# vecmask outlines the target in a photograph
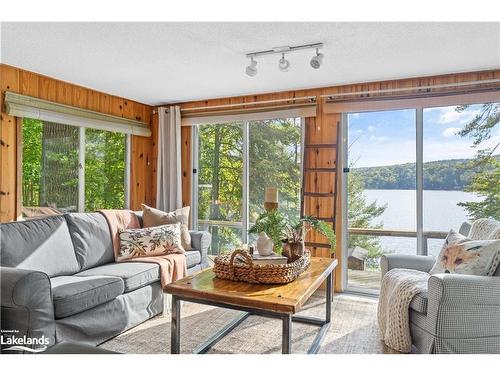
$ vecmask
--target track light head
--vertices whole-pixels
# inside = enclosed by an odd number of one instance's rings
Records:
[[[288,71],[290,67],[290,63],[289,60],[285,59],[285,55],[283,52],[282,57],[279,61],[279,68],[282,72],[286,72]]]
[[[250,65],[249,64],[246,68],[246,74],[251,77],[255,76],[257,73],[257,62],[251,56],[251,60]]]
[[[311,59],[310,63],[311,67],[315,69],[319,69],[322,63],[322,62],[324,55],[320,53],[319,54],[319,49],[316,49],[316,55]]]

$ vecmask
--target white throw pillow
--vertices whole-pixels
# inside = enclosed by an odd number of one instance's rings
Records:
[[[175,253],[185,253],[181,243],[181,230],[180,223],[170,224],[153,227],[134,229],[127,229],[119,232],[120,244],[120,251],[116,261],[121,261],[138,257],[145,257],[163,255]]]
[[[451,273],[472,275],[485,276],[493,275],[500,261],[500,240],[471,240],[464,236],[451,230],[447,237],[436,262],[430,272],[430,274],[445,273]]]

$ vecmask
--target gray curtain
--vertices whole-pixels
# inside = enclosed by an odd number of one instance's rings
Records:
[[[169,107],[161,107],[158,109],[159,117],[158,142],[157,188],[157,208],[164,211],[172,211],[182,206],[181,156],[181,119],[179,106],[171,106]]]

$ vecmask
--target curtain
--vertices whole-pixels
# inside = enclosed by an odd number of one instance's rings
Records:
[[[172,211],[182,206],[181,156],[181,119],[179,106],[171,106],[169,107],[160,107],[158,110],[159,118],[158,141],[157,189],[157,208],[164,211]]]

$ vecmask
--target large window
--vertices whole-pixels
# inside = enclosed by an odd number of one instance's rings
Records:
[[[301,118],[290,118],[258,121],[198,125],[195,132],[197,149],[195,157],[197,161],[197,180],[194,185],[194,199],[195,227],[210,231],[212,235],[212,252],[216,254],[232,249],[242,243],[253,241],[247,234],[248,229],[263,211],[264,191],[267,186],[276,186],[279,190],[279,207],[291,218],[300,216],[301,160]]]
[[[127,138],[125,134],[92,129],[88,129],[31,119],[23,118],[22,193],[23,217],[41,216],[59,213],[83,211],[92,211],[108,208],[126,208],[127,165],[126,160]]]
[[[500,164],[500,103],[462,105],[346,114],[348,137],[347,158],[351,173],[347,176],[348,256],[348,287],[378,290],[380,283],[380,255],[389,253],[435,255],[439,252],[449,229],[459,230],[462,222],[484,217],[500,218],[498,199]]]

